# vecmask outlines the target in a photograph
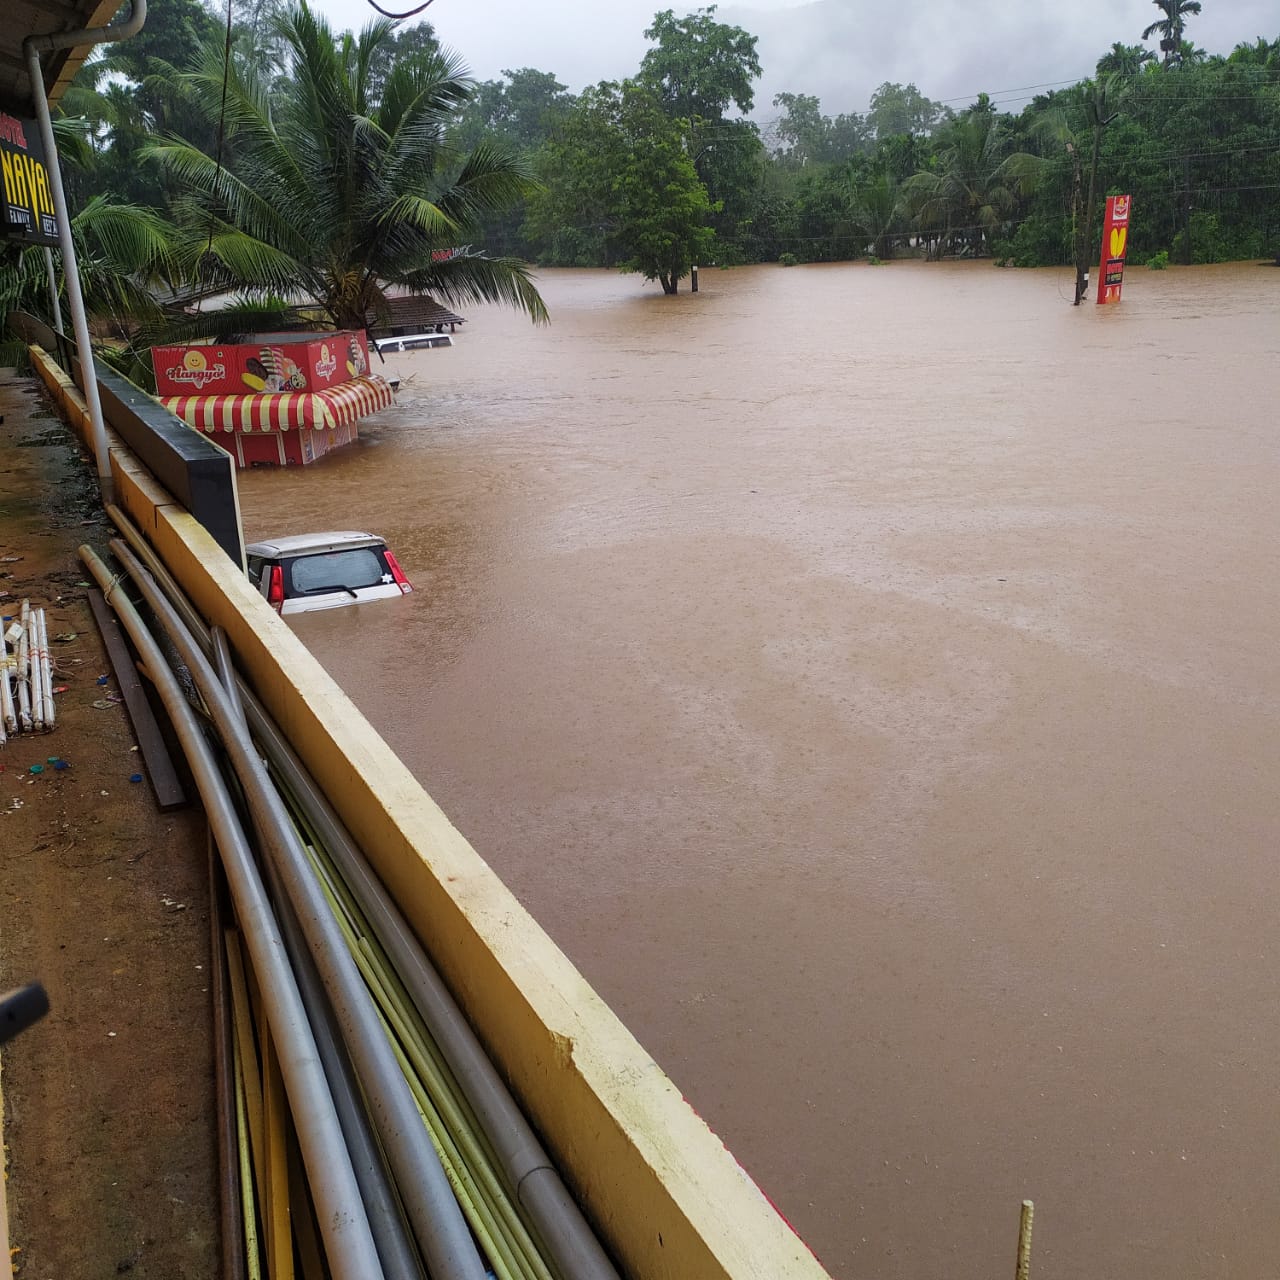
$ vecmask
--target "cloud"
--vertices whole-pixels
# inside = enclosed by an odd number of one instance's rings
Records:
[[[751,5],[721,4],[716,18],[755,33],[764,74],[756,92],[756,118],[771,117],[773,95],[784,91],[818,96],[826,115],[865,109],[873,90],[884,81],[914,82],[925,95],[962,105],[983,90],[991,94],[1085,77],[1113,42],[1135,43],[1158,12],[1148,0],[1074,0],[1070,6],[1040,0],[923,0],[888,6],[881,0],[819,0],[798,4],[780,0],[757,0]],[[618,79],[634,74],[648,45],[642,33],[661,6],[688,13],[695,6],[641,0],[546,0],[536,5],[519,0],[438,0],[423,16],[481,79],[497,79],[503,70],[529,67],[553,73],[574,92],[601,79]],[[1242,41],[1280,37],[1275,0],[1203,0],[1204,12],[1188,21],[1188,36],[1213,53],[1225,53]],[[359,0],[319,0],[318,6],[338,26],[362,26],[374,12]],[[1004,94],[1010,110],[1019,110],[1033,91]]]

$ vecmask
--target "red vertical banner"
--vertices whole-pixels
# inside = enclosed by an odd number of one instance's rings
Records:
[[[1120,301],[1131,214],[1131,197],[1127,195],[1108,196],[1103,226],[1101,256],[1098,281],[1097,304],[1102,304]]]

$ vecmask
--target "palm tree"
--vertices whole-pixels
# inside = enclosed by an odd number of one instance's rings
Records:
[[[1155,61],[1155,54],[1139,45],[1128,45],[1115,41],[1109,51],[1100,58],[1095,66],[1099,76],[1111,74],[1136,75],[1140,73],[1146,65]]]
[[[288,55],[288,74],[267,85],[253,67],[234,61],[226,71],[223,163],[190,142],[171,137],[147,150],[194,195],[179,211],[187,252],[202,278],[254,300],[284,295],[314,306],[339,328],[363,327],[368,314],[384,309],[387,286],[431,293],[451,302],[501,301],[544,321],[547,312],[524,263],[474,250],[465,241],[482,215],[510,206],[528,191],[531,181],[519,161],[489,145],[459,156],[448,143],[446,128],[472,87],[456,58],[434,47],[400,63],[382,79],[380,95],[370,90],[379,49],[392,39],[393,23],[380,20],[339,40],[302,0],[278,19],[278,31]],[[223,48],[210,45],[183,82],[206,120],[218,124],[224,93]]]
[[[986,252],[989,236],[1009,217],[1019,195],[1027,192],[1033,179],[1033,158],[1021,154],[1002,156],[1005,144],[998,116],[992,110],[975,109],[951,123],[941,136],[936,167],[916,173],[904,183],[904,193],[918,228],[928,236],[937,236],[938,255],[957,242],[968,244],[978,256]]]
[[[885,262],[893,257],[893,235],[899,228],[902,200],[899,184],[888,172],[881,172],[865,185],[854,190],[853,214],[855,223],[876,256]]]
[[[102,194],[89,199],[71,221],[86,312],[122,334],[140,321],[154,320],[160,315],[150,288],[169,282],[174,265],[168,224],[153,209],[114,202]],[[33,246],[21,247],[11,243],[0,252],[0,313],[21,309],[53,321],[43,248]]]
[[[1201,0],[1152,0],[1164,16],[1146,27],[1141,38],[1148,40],[1157,30],[1161,35],[1160,47],[1164,54],[1164,62],[1167,67],[1177,62],[1182,48],[1185,16],[1201,14]]]

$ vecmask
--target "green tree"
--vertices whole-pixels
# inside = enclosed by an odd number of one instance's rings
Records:
[[[802,167],[825,156],[828,122],[821,114],[818,97],[803,94],[779,93],[773,99],[773,106],[782,109],[783,114],[775,126],[775,132],[780,144],[774,152],[777,158],[787,165]]]
[[[391,22],[375,20],[359,35],[339,38],[302,2],[283,16],[279,29],[289,57],[274,99],[252,67],[231,66],[226,89],[227,164],[223,165],[193,144],[174,139],[155,144],[149,152],[200,201],[189,209],[185,225],[192,255],[210,245],[204,266],[208,277],[251,298],[300,292],[339,327],[362,327],[367,314],[383,305],[385,286],[397,285],[454,301],[502,301],[543,320],[546,310],[523,264],[466,247],[479,216],[517,201],[530,187],[527,172],[517,161],[486,146],[458,155],[446,141],[446,126],[470,89],[458,63],[437,49],[395,65],[375,99],[371,72],[381,46],[394,34]],[[223,50],[212,46],[184,81],[206,118],[218,119],[223,93]]]
[[[888,262],[894,255],[894,236],[902,227],[902,193],[898,183],[887,173],[881,172],[856,189],[853,210],[854,221],[877,257]]]
[[[388,79],[396,66],[421,58],[430,66],[440,52],[440,44],[432,24],[424,21],[407,26],[396,24],[387,38],[378,42],[372,53],[367,74],[366,94],[372,101],[380,102],[385,92]]]
[[[159,310],[153,299],[152,286],[171,282],[175,268],[172,237],[165,221],[151,208],[116,203],[101,194],[90,198],[70,220],[86,311],[97,320],[108,322],[117,333],[125,333],[142,320],[159,318]],[[43,248],[7,242],[0,250],[0,311],[24,310],[53,322]]]
[[[534,230],[552,241],[552,261],[577,261],[585,246],[592,246],[605,260],[660,282],[665,293],[674,293],[693,265],[710,257],[715,239],[707,220],[715,209],[688,156],[688,123],[670,117],[650,86],[629,80],[620,84],[606,82],[584,91],[543,156],[546,188],[531,199],[531,220]]]
[[[528,68],[502,71],[505,80],[487,81],[479,85],[461,113],[456,126],[458,145],[473,146],[488,138],[499,138],[518,152],[529,153],[542,144],[556,129],[574,100],[554,74]]]
[[[869,127],[878,141],[900,134],[928,134],[948,117],[944,105],[922,95],[914,83],[906,85],[885,82],[880,85],[872,96],[866,119]]]
[[[1101,77],[1110,74],[1137,75],[1149,64],[1155,61],[1155,54],[1139,45],[1128,45],[1115,41],[1109,51],[1098,60],[1096,67],[1097,72]]]
[[[683,121],[689,154],[714,206],[713,224],[724,252],[733,253],[740,221],[750,214],[758,184],[763,148],[756,125],[747,120],[728,116],[731,106],[746,114],[754,104],[754,83],[762,73],[754,37],[741,28],[715,21],[715,4],[677,19],[671,10],[658,13],[644,36],[657,43],[643,57],[638,80],[654,93],[671,119]]]
[[[1228,56],[1227,62],[1239,65],[1259,67],[1265,70],[1280,70],[1280,38],[1272,42],[1260,37],[1253,43],[1243,42],[1237,45]]]
[[[1163,16],[1143,29],[1142,40],[1149,40],[1154,33],[1160,32],[1160,48],[1164,54],[1164,62],[1166,66],[1176,63],[1179,59],[1183,45],[1185,20],[1187,16],[1200,14],[1202,7],[1201,0],[1151,0]]]
[[[753,83],[762,73],[756,49],[757,39],[741,28],[714,21],[717,8],[714,4],[677,19],[672,10],[660,11],[643,34],[656,45],[644,54],[639,78],[656,90],[670,117],[715,123],[722,120],[731,104],[744,114],[751,111],[754,101]]]

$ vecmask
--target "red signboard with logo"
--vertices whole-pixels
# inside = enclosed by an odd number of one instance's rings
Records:
[[[282,392],[318,392],[369,373],[368,341],[363,330],[297,334],[267,334],[243,344],[198,344],[152,348],[157,391],[160,396],[191,395],[237,395]]]
[[[1125,261],[1127,251],[1132,202],[1129,195],[1108,196],[1103,226],[1101,257],[1098,281],[1097,304],[1103,304],[1120,301]]]

